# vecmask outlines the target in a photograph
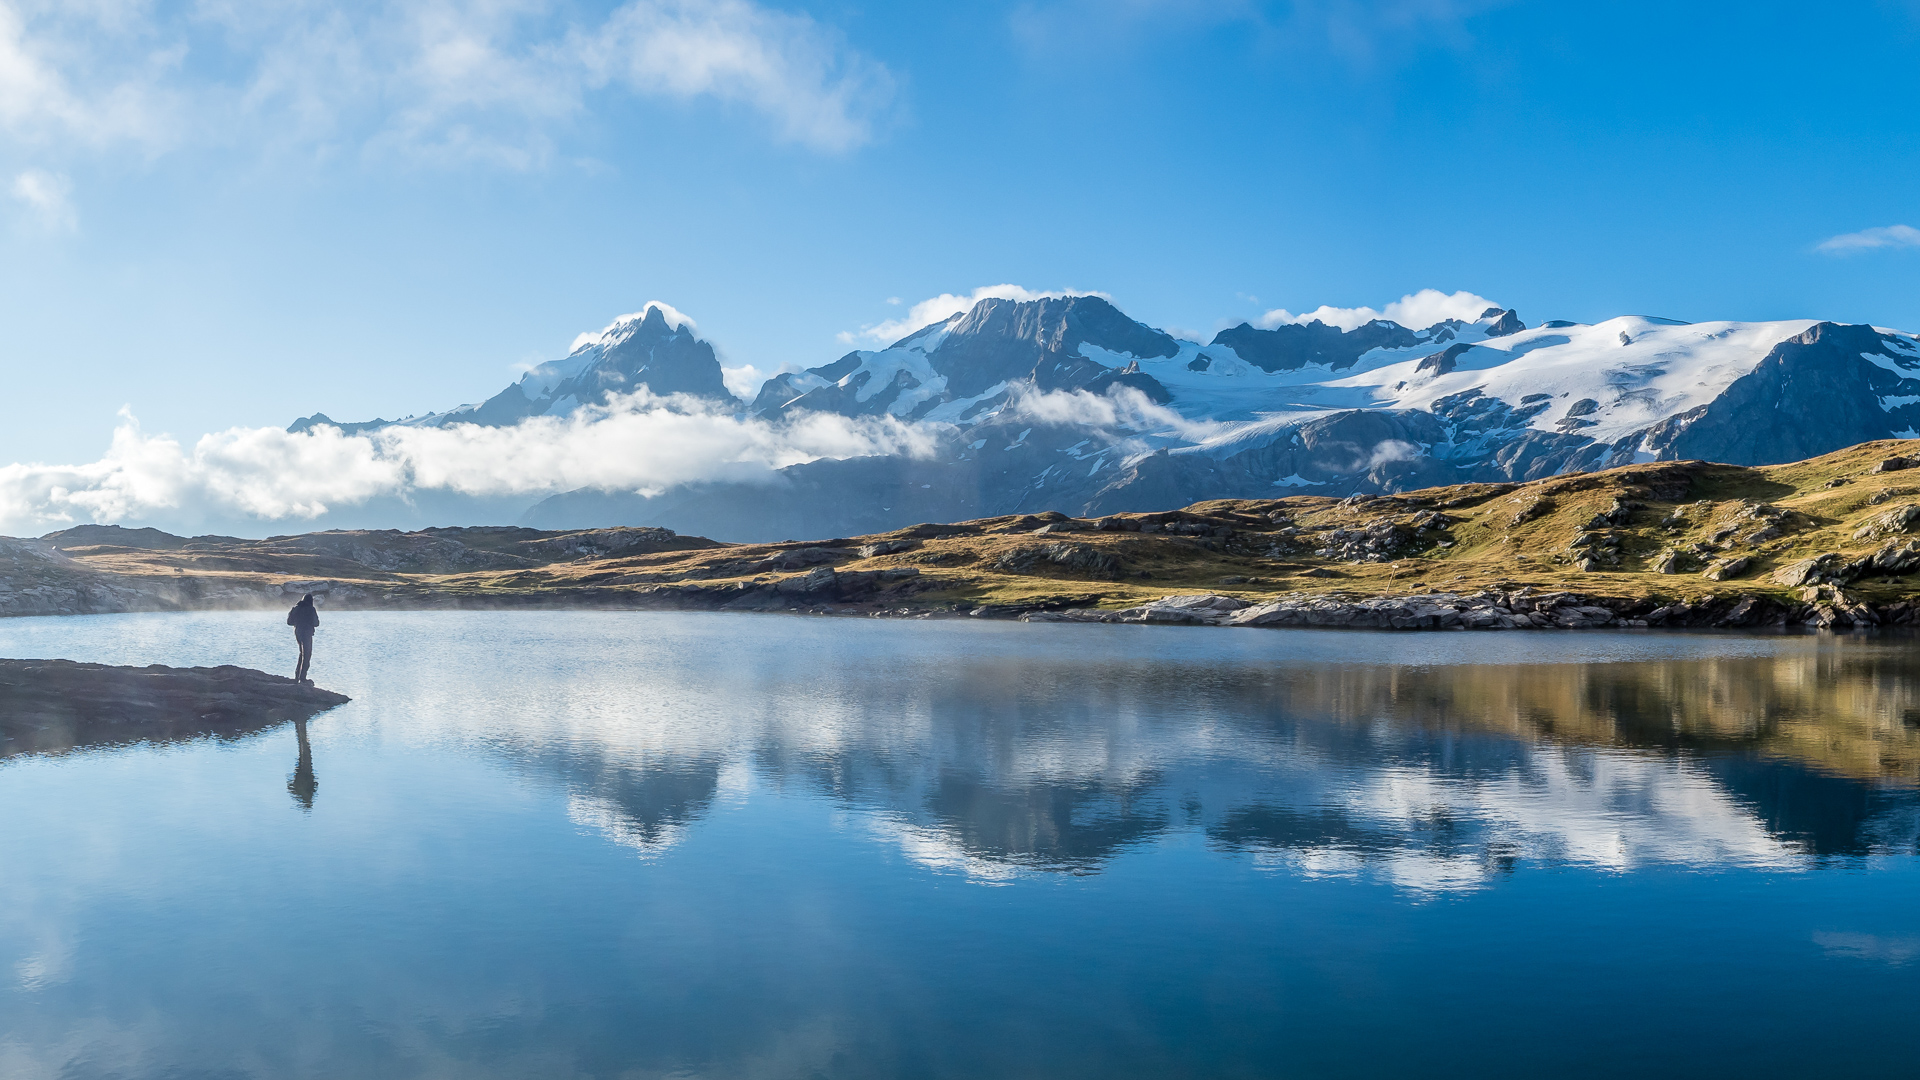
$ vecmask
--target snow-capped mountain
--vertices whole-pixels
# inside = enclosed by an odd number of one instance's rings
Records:
[[[981,300],[974,308],[927,327],[880,352],[852,352],[831,364],[768,379],[754,401],[754,411],[771,417],[805,409],[855,415],[889,414],[905,419],[963,424],[1003,406],[1011,395],[1025,389],[1103,393],[1116,386],[1132,386],[1158,403],[1170,400],[1161,384],[1110,360],[1178,356],[1182,344],[1164,333],[1127,318],[1102,297],[1073,296],[1025,302],[997,299]]]
[[[565,416],[583,405],[604,405],[610,394],[631,393],[644,385],[658,395],[687,394],[738,407],[739,402],[724,385],[720,365],[711,345],[695,335],[693,322],[664,303],[650,302],[639,312],[619,317],[600,332],[579,334],[568,356],[532,367],[520,380],[483,402],[400,421],[375,421],[341,424],[319,413],[295,422],[288,430],[299,431],[328,423],[350,433],[398,425],[436,427],[459,423],[493,426],[511,425],[532,416]]]
[[[1872,439],[1915,436],[1920,427],[1920,341],[1892,330],[1812,321],[1689,323],[1630,315],[1591,325],[1555,321],[1529,329],[1515,311],[1491,308],[1472,321],[1454,319],[1415,329],[1380,319],[1346,330],[1317,322],[1225,329],[1206,344],[1182,340],[1129,318],[1097,295],[1025,301],[989,299],[880,350],[851,352],[832,363],[771,378],[745,407],[726,394],[713,350],[660,305],[582,339],[569,357],[540,367],[488,402],[408,423],[510,423],[524,416],[557,413],[640,386],[699,395],[777,423],[805,412],[894,417],[938,432],[934,455],[819,460],[783,469],[774,484],[690,484],[652,497],[582,489],[536,504],[522,521],[547,528],[651,523],[728,539],[852,535],[913,523],[1055,509],[1078,515],[1171,508],[1207,498],[1395,490],[1466,481],[1522,480],[1637,461],[1700,458],[1752,465],[1796,460]]]

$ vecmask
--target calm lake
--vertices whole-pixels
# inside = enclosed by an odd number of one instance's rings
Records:
[[[550,1077],[1253,1077],[1907,1074],[1920,1052],[1920,647],[1910,639],[1589,632],[1413,635],[638,613],[329,613],[318,636],[315,680],[356,700],[305,725],[269,727],[249,736],[0,759],[0,1077],[17,1078]],[[292,641],[277,612],[0,620],[0,656],[292,669]]]

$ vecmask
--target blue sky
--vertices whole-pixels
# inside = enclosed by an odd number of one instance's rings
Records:
[[[778,5],[737,0],[444,0],[424,3],[258,4],[229,0],[0,0],[0,347],[9,385],[0,461],[88,461],[103,451],[121,408],[182,439],[237,425],[279,425],[318,409],[344,420],[430,411],[493,394],[523,365],[563,354],[574,336],[657,298],[689,313],[732,365],[819,365],[847,350],[843,335],[898,318],[919,300],[997,284],[1102,290],[1143,321],[1199,334],[1279,308],[1381,305],[1418,289],[1468,290],[1517,307],[1528,321],[1644,313],[1691,319],[1818,317],[1920,328],[1920,3],[1569,4],[1456,0],[1157,0]]]

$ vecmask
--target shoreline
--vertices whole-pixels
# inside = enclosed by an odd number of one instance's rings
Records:
[[[1410,631],[1624,629],[1781,629],[1834,630],[1911,627],[1920,621],[1920,600],[1883,605],[1810,601],[1797,603],[1762,593],[1709,594],[1689,602],[1659,597],[1623,598],[1527,587],[1503,591],[1379,595],[1296,593],[1256,600],[1219,593],[1170,593],[1124,607],[1097,607],[1098,594],[1040,597],[1024,602],[913,602],[912,597],[856,588],[850,598],[830,579],[816,573],[812,590],[781,589],[779,583],[740,583],[474,593],[423,590],[384,594],[321,590],[323,611],[670,611],[787,614],[842,618],[981,619],[1030,622]],[[87,610],[8,611],[1,618],[209,611],[279,613],[283,597],[255,594],[211,603],[142,603],[89,605]]]

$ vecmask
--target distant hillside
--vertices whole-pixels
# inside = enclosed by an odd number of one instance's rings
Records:
[[[1616,625],[1907,624],[1920,612],[1920,441],[1875,442],[1802,462],[1759,468],[1696,462],[1648,463],[1518,484],[1464,484],[1393,494],[1207,501],[1179,510],[1079,518],[1056,512],[915,525],[872,535],[761,544],[725,544],[654,528],[547,532],[515,528],[317,533],[252,541],[85,527],[34,540],[0,540],[0,615],[276,605],[313,590],[334,607],[596,606],[922,615],[944,613],[1086,620],[1485,629]]]

